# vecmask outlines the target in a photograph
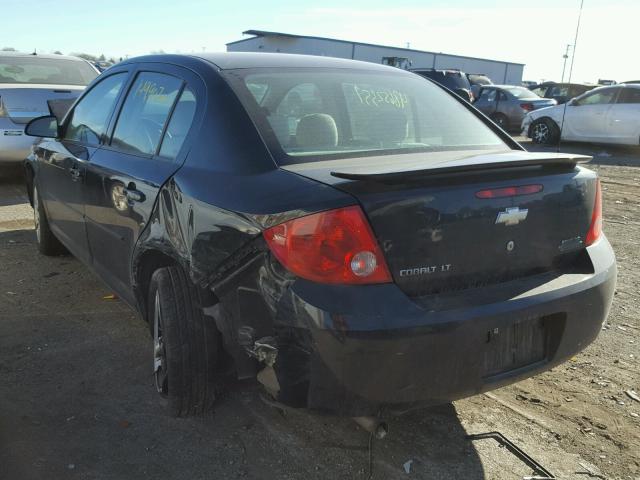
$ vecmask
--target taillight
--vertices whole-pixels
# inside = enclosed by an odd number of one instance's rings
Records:
[[[543,190],[543,185],[539,184],[532,184],[530,185],[516,186],[488,189],[476,192],[475,197],[482,199],[488,199],[506,197],[524,195],[538,193]]]
[[[353,206],[318,213],[294,219],[270,228],[264,231],[264,236],[271,251],[284,267],[295,275],[315,282],[337,284],[367,284],[392,282],[384,258],[372,231],[360,207]]]
[[[596,182],[596,188],[594,204],[590,226],[586,236],[585,243],[588,246],[596,242],[602,233],[602,225],[603,221],[602,212],[602,207],[601,186],[599,178]]]
[[[531,103],[522,103],[521,102],[520,107],[527,112],[530,112],[534,110],[535,108],[535,106]]]

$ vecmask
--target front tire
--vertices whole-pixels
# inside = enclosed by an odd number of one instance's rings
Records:
[[[33,198],[34,222],[37,243],[39,252],[46,256],[57,256],[65,254],[67,252],[65,248],[52,232],[37,188],[34,183],[32,194]]]
[[[549,145],[555,145],[559,142],[560,131],[556,123],[547,117],[535,120],[531,125],[530,130],[530,137],[534,144]]]
[[[507,117],[503,114],[499,113],[494,113],[496,114],[491,115],[491,119],[501,128],[506,131],[508,126],[508,121]]]
[[[156,387],[159,394],[167,400],[169,413],[173,416],[186,416],[204,413],[212,409],[216,397],[217,383],[216,375],[219,355],[220,335],[211,319],[206,319],[202,313],[200,299],[197,291],[190,283],[187,276],[181,268],[173,266],[159,269],[153,274],[150,285],[148,300],[149,321],[154,340],[153,364]]]

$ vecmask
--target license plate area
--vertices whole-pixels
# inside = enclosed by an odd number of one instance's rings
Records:
[[[543,317],[525,319],[502,327],[496,327],[486,333],[483,370],[484,377],[489,377],[525,367],[529,365],[544,361],[547,357],[548,333],[548,318]]]

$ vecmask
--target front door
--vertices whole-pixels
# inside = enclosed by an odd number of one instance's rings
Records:
[[[497,112],[497,95],[498,91],[493,88],[482,88],[480,92],[477,100],[475,101],[474,106],[486,115],[490,116]]]
[[[132,295],[131,260],[134,247],[141,232],[149,221],[160,188],[180,166],[180,150],[194,116],[196,103],[194,93],[179,69],[166,66],[168,72],[142,71],[138,72],[125,98],[117,118],[110,129],[112,133],[110,142],[98,149],[87,166],[85,194],[87,233],[95,269],[122,298],[131,303],[135,301]]]
[[[77,257],[87,263],[90,257],[84,219],[83,185],[85,180],[86,166],[96,151],[107,128],[108,123],[117,99],[126,79],[126,74],[111,75],[94,85],[78,103],[68,117],[61,139],[43,141],[35,150],[38,160],[37,185],[52,229],[61,242]]]

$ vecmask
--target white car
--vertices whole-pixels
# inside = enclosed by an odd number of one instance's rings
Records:
[[[522,134],[532,139],[535,144],[557,144],[561,136],[561,140],[631,145],[640,145],[640,84],[621,84],[619,85],[602,87],[591,90],[562,105],[535,110],[526,115],[522,123]],[[562,126],[564,114],[564,128]]]

